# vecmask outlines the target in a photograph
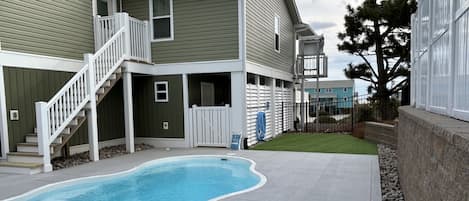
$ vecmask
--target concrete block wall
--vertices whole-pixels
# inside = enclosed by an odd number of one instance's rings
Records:
[[[367,140],[380,144],[386,144],[395,147],[397,146],[397,135],[396,126],[382,123],[374,122],[365,122],[365,133],[364,138]]]
[[[400,107],[399,112],[398,143],[397,147],[398,161],[398,166],[401,184],[403,190],[405,195],[406,201],[427,201],[431,200],[446,201],[469,201],[469,122],[461,121],[410,107]]]

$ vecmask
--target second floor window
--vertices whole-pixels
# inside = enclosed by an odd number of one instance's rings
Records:
[[[279,16],[275,16],[274,23],[274,47],[275,51],[280,52],[280,18]]]
[[[150,13],[152,28],[153,29],[152,34],[152,39],[155,41],[160,41],[171,40],[174,38],[173,27],[173,0],[150,0],[150,7],[151,13]]]

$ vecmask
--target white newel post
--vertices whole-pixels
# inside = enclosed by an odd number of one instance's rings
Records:
[[[133,108],[132,87],[132,76],[130,72],[124,72],[123,75],[123,82],[124,104],[124,109],[125,129],[125,133],[126,151],[132,154],[135,150],[134,145],[134,127]]]
[[[276,80],[277,79],[273,78],[271,80],[271,101],[270,105],[271,119],[271,124],[272,138],[277,136],[276,135],[277,131],[276,130],[276,101],[277,103],[276,98]]]
[[[131,55],[131,45],[130,28],[130,21],[128,13],[120,13],[122,22],[124,27],[125,44],[125,48],[124,50],[126,57],[125,55],[125,59],[130,59]]]
[[[89,110],[87,111],[88,129],[89,149],[90,159],[93,161],[98,161],[99,159],[98,133],[97,114],[96,88],[95,69],[93,59],[93,54],[84,54],[84,62],[88,64],[89,68],[88,73],[87,86],[88,84],[88,93],[90,97]]]
[[[151,35],[149,26],[149,22],[146,20],[144,21],[145,27],[146,36],[145,41],[145,47],[147,62],[150,63],[152,62],[151,45]]]
[[[45,102],[37,102],[35,103],[36,115],[37,133],[38,147],[39,155],[43,155],[43,172],[48,172],[52,171],[52,164],[51,166],[49,135],[49,120],[47,112],[47,103]]]

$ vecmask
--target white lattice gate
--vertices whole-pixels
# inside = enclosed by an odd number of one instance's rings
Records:
[[[189,126],[191,141],[194,147],[202,146],[217,147],[229,147],[231,138],[231,108],[227,105],[223,107],[200,107],[194,106],[189,109]]]

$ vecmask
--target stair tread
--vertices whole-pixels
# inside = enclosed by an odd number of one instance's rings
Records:
[[[40,155],[36,152],[9,152],[11,153],[7,153],[7,155],[18,156],[25,156],[38,157],[42,157],[42,155]]]
[[[28,168],[37,168],[42,167],[42,164],[40,163],[27,163],[15,162],[1,161],[0,163],[0,167],[11,167]]]
[[[38,143],[32,142],[23,142],[21,143],[17,143],[17,145],[22,146],[38,146]],[[60,145],[58,143],[51,143],[51,147],[52,146]]]

